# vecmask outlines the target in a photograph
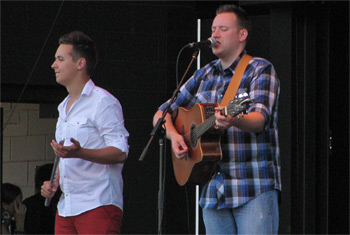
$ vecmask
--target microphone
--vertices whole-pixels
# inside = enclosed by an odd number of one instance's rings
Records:
[[[208,47],[213,47],[217,45],[219,43],[212,37],[208,38],[207,40],[198,42],[193,42],[188,44],[188,45],[190,48],[194,48],[198,49]]]

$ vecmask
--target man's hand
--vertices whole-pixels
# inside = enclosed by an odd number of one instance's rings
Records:
[[[70,138],[70,140],[73,144],[69,146],[63,146],[63,145],[58,143],[54,140],[52,140],[51,145],[51,146],[54,151],[56,155],[62,158],[75,158],[79,156],[81,148],[79,141],[75,140],[74,138]]]
[[[24,225],[25,217],[27,209],[25,205],[19,200],[16,199],[14,202],[15,217],[16,223],[16,230],[24,231]]]
[[[171,141],[172,149],[174,153],[177,158],[182,158],[186,156],[188,151],[188,148],[184,140],[182,135],[176,133],[171,136]]]
[[[225,116],[221,114],[221,110],[224,108],[220,106],[219,107],[215,107],[215,116],[216,120],[215,123],[217,129],[226,129],[232,126],[233,124],[233,119],[230,115],[226,116]]]
[[[58,181],[57,178],[53,186],[52,187],[50,181],[45,181],[41,187],[41,195],[46,198],[52,198],[57,190],[58,186]]]
[[[232,126],[234,126],[238,128],[243,131],[248,132],[255,133],[259,133],[263,131],[265,126],[265,119],[261,112],[251,112],[247,114],[238,114],[234,117],[233,117],[229,115],[225,116],[220,113],[220,111],[224,108],[222,107],[215,107],[215,115],[216,119],[215,123],[217,129],[221,129],[223,130],[228,128]]]

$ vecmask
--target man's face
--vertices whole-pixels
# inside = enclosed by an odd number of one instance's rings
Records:
[[[227,12],[219,14],[215,17],[211,27],[212,31],[212,36],[217,40],[218,44],[212,48],[212,52],[218,57],[223,59],[233,54],[238,49],[242,42],[242,30],[240,28],[236,14],[232,13],[225,13]]]
[[[8,205],[4,203],[3,204],[4,209],[9,212],[10,216],[14,216],[15,214],[15,207],[19,208],[19,204],[22,204],[22,194],[19,194],[15,199],[13,202]]]
[[[57,82],[62,85],[67,86],[70,82],[76,75],[78,71],[78,60],[74,61],[72,56],[73,46],[74,45],[65,44],[61,44],[58,48],[55,55],[55,60],[53,64],[51,66],[54,70],[55,71],[56,79]]]

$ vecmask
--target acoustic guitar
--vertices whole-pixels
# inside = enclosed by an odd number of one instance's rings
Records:
[[[172,158],[174,171],[177,182],[181,187],[187,183],[203,185],[208,182],[215,168],[217,162],[222,159],[222,152],[220,143],[221,137],[224,131],[219,129],[215,129],[215,108],[219,104],[211,103],[207,103],[201,104],[197,103],[191,109],[187,108],[179,107],[177,111],[173,115],[173,120],[176,130],[182,135],[189,150],[187,154],[184,158],[178,158],[172,151]],[[220,113],[225,116],[229,115],[233,117],[240,113],[244,114],[244,113],[253,101],[245,94],[230,101],[228,105]]]

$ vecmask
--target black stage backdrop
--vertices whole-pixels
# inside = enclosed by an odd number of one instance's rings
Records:
[[[346,0],[341,2],[315,1],[298,2],[290,1],[149,1],[105,1],[101,2],[93,1],[1,1],[1,102],[16,102],[30,76],[29,82],[19,102],[40,104],[40,114],[42,118],[57,117],[56,106],[67,94],[64,88],[56,84],[54,74],[50,66],[53,62],[59,35],[80,29],[96,41],[99,52],[99,62],[93,79],[96,84],[107,89],[119,99],[123,107],[126,127],[130,133],[130,153],[124,167],[124,213],[122,234],[157,234],[157,207],[159,156],[158,139],[154,140],[143,162],[137,161],[148,140],[152,127],[152,119],[157,107],[170,97],[175,87],[175,62],[180,49],[187,43],[196,41],[197,17],[202,19],[202,40],[210,36],[210,26],[217,7],[225,3],[235,3],[241,5],[250,13],[253,23],[252,36],[247,48],[250,55],[264,57],[274,64],[281,82],[279,125],[283,184],[282,203],[280,207],[280,234],[313,233],[349,233],[349,131],[349,4]],[[194,233],[195,187],[179,187],[174,178],[168,142],[166,158],[166,171],[163,233],[172,234]],[[180,60],[179,73],[181,77],[192,55],[192,50],[184,50]],[[201,55],[202,66],[213,58],[209,49],[203,49]],[[329,139],[332,133],[334,149],[329,148]],[[200,233],[206,232],[201,220]],[[196,70],[194,65],[189,74]]]

